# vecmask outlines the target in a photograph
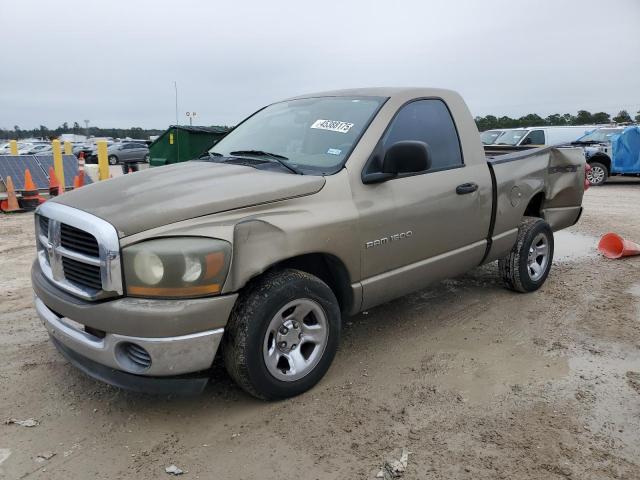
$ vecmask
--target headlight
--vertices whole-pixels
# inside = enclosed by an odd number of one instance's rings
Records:
[[[132,245],[123,249],[123,260],[127,295],[137,297],[190,298],[208,296],[219,294],[228,272],[231,255],[231,246],[227,241],[198,237],[169,237],[167,238],[155,239]]]

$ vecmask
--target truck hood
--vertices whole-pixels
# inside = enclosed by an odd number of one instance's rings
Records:
[[[205,161],[191,161],[179,164],[154,168],[96,183],[64,194],[50,201],[59,203],[85,211],[105,220],[115,226],[121,238],[153,228],[201,216],[316,193],[325,185],[325,177],[300,175],[255,169],[251,167],[216,163]]]

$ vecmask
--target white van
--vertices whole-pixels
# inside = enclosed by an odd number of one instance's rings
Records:
[[[559,126],[518,128],[506,129],[493,143],[493,145],[524,146],[530,145],[533,146],[556,145],[555,144],[572,142],[597,128],[597,125],[583,125],[579,126]]]

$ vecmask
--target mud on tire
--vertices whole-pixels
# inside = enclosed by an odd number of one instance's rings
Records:
[[[250,283],[241,294],[232,311],[223,340],[222,349],[225,366],[229,374],[238,385],[251,395],[265,400],[286,398],[300,394],[314,386],[326,373],[336,353],[339,342],[341,323],[341,315],[337,300],[331,289],[318,278],[305,272],[292,269],[287,269],[268,272]],[[282,309],[298,298],[320,309],[327,332],[320,355],[304,376],[289,381],[284,374],[278,379],[273,373],[274,368],[267,366],[265,347],[270,341],[270,330],[276,317],[287,317],[287,312],[281,315]],[[301,342],[298,346],[300,355],[304,346]]]
[[[554,243],[553,233],[547,222],[540,218],[532,217],[525,217],[519,226],[517,240],[510,253],[498,261],[499,270],[502,278],[507,288],[522,293],[535,291],[543,285],[549,273],[553,259]],[[546,253],[544,247],[546,244]]]

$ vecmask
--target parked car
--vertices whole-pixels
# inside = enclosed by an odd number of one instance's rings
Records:
[[[625,127],[621,126],[619,127],[605,127],[599,128],[577,140],[574,144],[584,146],[584,150],[587,161],[591,168],[587,175],[588,179],[592,185],[597,186],[604,184],[610,176],[619,175],[631,175],[636,176],[640,174],[640,150],[636,153],[635,158],[639,160],[628,162],[625,157],[614,151],[612,143],[614,139],[625,131]]]
[[[131,164],[143,162],[148,162],[149,156],[149,150],[146,144],[134,142],[119,142],[108,145],[107,151],[108,159],[110,165],[125,164]],[[94,147],[89,155],[90,163],[97,163],[97,147]]]
[[[507,129],[494,141],[492,145],[498,146],[502,145],[507,146],[532,146],[555,145],[574,141],[598,127],[594,125],[585,125],[581,126],[570,126],[536,127]]]
[[[43,143],[41,144],[36,144],[32,146],[29,150],[25,152],[26,154],[35,155],[41,154],[45,154],[51,151],[52,149],[51,145],[47,143]]]
[[[41,205],[36,213],[37,260],[31,273],[36,309],[58,350],[85,373],[120,387],[147,391],[188,393],[202,391],[219,345],[230,376],[250,394],[267,399],[290,397],[312,388],[328,370],[339,345],[342,316],[356,313],[495,260],[506,287],[519,292],[533,292],[543,285],[552,267],[555,232],[578,222],[584,189],[585,161],[581,147],[530,150],[486,159],[474,120],[460,95],[449,90],[376,88],[336,91],[292,98],[260,109],[218,142],[206,158],[147,170],[68,192]]]
[[[480,134],[481,142],[485,145],[491,145],[495,143],[495,142],[505,130],[501,129],[494,129],[485,131]]]
[[[33,148],[35,144],[31,143],[18,143],[18,155],[23,155],[28,154],[29,151]]]

